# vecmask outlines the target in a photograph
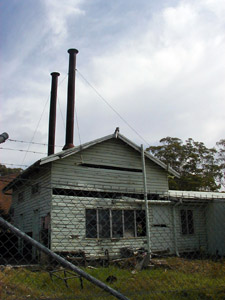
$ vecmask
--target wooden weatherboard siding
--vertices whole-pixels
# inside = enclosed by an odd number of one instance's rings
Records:
[[[102,211],[102,209],[123,211],[123,216],[125,210],[132,210],[136,214],[138,210],[144,210],[143,189],[142,158],[137,146],[132,146],[132,143],[120,138],[108,137],[82,146],[83,150],[78,147],[71,150],[63,151],[43,159],[37,169],[31,169],[29,177],[25,184],[14,185],[13,192],[14,224],[26,233],[33,233],[36,238],[42,233],[41,222],[46,216],[46,223],[50,214],[51,218],[51,227],[50,246],[53,251],[60,252],[72,252],[80,250],[85,251],[87,257],[104,255],[107,249],[110,257],[119,256],[121,248],[128,247],[135,249],[146,248],[146,237],[129,237],[125,233],[126,237],[112,238],[86,238],[86,209]],[[221,243],[217,245],[212,249],[208,246],[215,240],[214,232],[219,230],[215,225],[212,232],[212,222],[219,213],[212,207],[207,210],[207,203],[190,202],[181,202],[179,197],[172,201],[158,195],[168,195],[168,176],[164,165],[149,156],[145,159],[146,165],[147,188],[153,202],[149,204],[150,238],[152,252],[165,251],[173,255],[178,252],[206,250],[211,249],[211,252],[224,249]],[[189,210],[193,211],[194,232],[187,234],[182,233],[181,218],[181,210]],[[31,185],[39,182],[40,193],[31,194]],[[24,191],[24,199],[20,202],[17,195]],[[221,238],[224,233],[221,229]],[[108,215],[113,217],[112,212]]]
[[[132,249],[146,248],[146,237],[132,237],[128,238],[124,237],[118,238],[86,238],[86,230],[85,209],[92,209],[101,208],[114,210],[118,209],[123,210],[144,210],[144,204],[134,203],[131,198],[130,202],[115,201],[109,198],[78,197],[68,196],[63,196],[63,202],[61,196],[54,195],[52,202],[51,246],[52,250],[58,252],[72,252],[80,250],[84,251],[87,257],[94,257],[104,255],[105,250],[108,250],[110,257],[115,257],[120,255],[120,249],[124,247],[134,248]],[[204,207],[199,207],[191,205],[181,205],[175,209],[175,218],[176,242],[178,251],[182,252],[191,251],[207,250],[207,235],[205,227],[205,214]],[[172,212],[173,205],[169,204],[158,204],[154,203],[149,205],[150,234],[151,248],[152,252],[165,251],[171,254],[176,254],[173,216]],[[190,235],[184,235],[181,233],[180,212],[181,209],[189,209],[193,210],[194,216],[194,234]]]
[[[218,255],[225,256],[225,203],[223,198],[221,196],[221,199],[218,198],[213,200],[213,202],[208,205],[206,213],[206,221],[207,225],[208,241],[209,253],[214,255]]]
[[[95,257],[104,255],[106,248],[109,252],[110,257],[115,257],[120,255],[120,249],[124,247],[131,247],[134,249],[138,249],[146,246],[146,237],[117,238],[113,239],[109,238],[86,238],[86,230],[85,209],[95,209],[98,207],[104,207],[104,209],[140,210],[145,208],[142,205],[133,203],[113,203],[111,198],[102,199],[100,198],[76,197],[68,196],[63,199],[59,196],[53,196],[52,211],[51,238],[51,250],[58,252],[72,252],[80,249],[85,252],[87,257]]]
[[[141,154],[136,151],[131,147],[122,141],[114,138],[98,144],[65,158],[52,163],[52,179],[54,184],[65,187],[68,186],[80,185],[92,187],[101,186],[108,186],[108,189],[115,190],[132,190],[138,192],[143,192],[143,176],[141,172],[142,169]],[[151,160],[146,159],[146,163],[147,183],[149,192],[154,193],[163,193],[168,191],[168,180],[166,171]],[[82,164],[91,164],[103,166],[110,166],[114,168],[111,169],[97,168],[93,168],[86,166],[82,166]],[[116,170],[114,167],[131,169],[126,171]],[[135,172],[131,170],[134,169],[140,170],[140,172]]]
[[[198,251],[204,251],[208,250],[207,237],[206,220],[206,216],[207,202],[206,205],[195,203],[197,204],[190,205],[192,204],[177,206],[176,209],[175,217],[176,221],[176,228],[177,244],[178,250],[179,252]],[[194,232],[193,234],[182,234],[181,225],[181,218],[180,211],[182,210],[193,210]]]
[[[126,192],[137,193],[143,193],[143,181],[141,153],[140,153],[124,142],[115,138],[113,138],[92,146],[80,152],[52,162],[52,179],[53,187],[56,188],[90,190],[90,198],[88,194],[83,197],[60,195],[52,195],[51,236],[51,247],[53,251],[58,251],[73,252],[79,249],[84,250],[87,256],[95,256],[104,255],[106,248],[109,252],[110,256],[119,256],[121,248],[126,247],[139,248],[146,247],[146,237],[127,238],[111,239],[112,238],[102,239],[86,238],[86,222],[85,209],[94,209],[98,207],[114,209],[144,209],[144,203],[140,204],[130,203],[113,203],[111,198],[91,198],[91,191],[97,190]],[[161,167],[151,160],[146,158],[146,168],[148,192],[163,194],[168,192],[168,183],[167,172]],[[171,225],[165,229],[153,228],[152,243],[154,250],[165,250],[173,251],[171,242],[161,245],[162,231],[167,238],[171,236]],[[152,215],[152,208],[150,208],[150,219]]]
[[[33,220],[34,214],[38,222],[37,226],[40,230],[41,224],[41,217],[46,216],[46,214],[50,212],[51,208],[51,177],[49,169],[45,168],[45,169],[41,171],[37,174],[30,175],[28,180],[24,180],[24,184],[19,186],[19,190],[14,188],[13,195],[12,206],[14,209],[14,224],[18,227],[25,232],[33,232],[34,227]],[[31,188],[35,183],[39,183],[39,192],[34,194],[31,193]],[[24,199],[21,201],[18,200],[18,194],[22,192],[24,193]],[[24,220],[22,223],[20,219]]]

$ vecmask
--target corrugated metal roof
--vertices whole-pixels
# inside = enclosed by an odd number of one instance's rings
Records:
[[[219,192],[207,192],[189,191],[171,190],[170,191],[169,189],[168,194],[171,197],[178,198],[195,199],[225,199],[225,193]]]

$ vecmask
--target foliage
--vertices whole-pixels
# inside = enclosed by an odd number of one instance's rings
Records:
[[[221,179],[221,184],[222,184],[224,188],[225,186],[225,139],[221,139],[220,141],[216,143],[218,150],[217,149],[218,157],[218,163],[223,171],[223,175]]]
[[[10,222],[12,221],[12,209],[11,207],[8,213],[7,213],[2,209],[0,207],[0,217],[1,217],[7,221]]]
[[[216,191],[221,188],[222,168],[222,163],[219,163],[218,156],[218,151],[214,148],[208,148],[201,142],[197,142],[190,138],[183,143],[181,139],[173,137],[167,137],[160,140],[160,146],[152,146],[146,149],[149,151],[167,165],[169,165],[180,174],[180,178],[169,177],[169,188],[179,190],[208,191]],[[222,142],[217,146],[220,146],[220,159],[225,165],[225,140],[221,140]]]
[[[17,174],[22,172],[22,169],[20,168],[7,168],[5,165],[1,164],[0,165],[0,176],[4,176],[12,174]]]
[[[110,275],[116,276],[117,280],[109,284],[112,288],[119,291],[130,299],[142,300],[153,299],[163,299],[167,300],[182,299],[224,299],[225,293],[224,281],[225,279],[225,264],[224,260],[215,262],[210,260],[194,260],[172,257],[163,260],[163,265],[157,267],[152,269],[146,269],[140,272],[125,269],[121,269],[111,265],[107,268],[102,267],[90,269],[85,269],[89,274],[106,283],[106,279]],[[68,289],[63,280],[56,278],[51,279],[47,270],[33,271],[23,268],[24,267],[14,269],[7,266],[1,269],[0,274],[0,295],[1,299],[13,300],[24,299],[78,299],[82,300],[87,299],[116,299],[114,297],[101,290],[86,280],[84,280],[84,289],[80,289],[79,278],[72,278],[68,280]],[[63,269],[61,276],[63,279]]]

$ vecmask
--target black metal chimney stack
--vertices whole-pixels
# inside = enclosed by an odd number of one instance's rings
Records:
[[[51,93],[50,105],[49,120],[49,127],[48,146],[48,156],[52,154],[54,154],[55,142],[55,136],[56,118],[56,112],[57,94],[58,76],[60,76],[60,73],[56,72],[52,72],[54,73],[51,73],[52,78]]]
[[[64,150],[75,147],[74,146],[73,142],[74,128],[74,117],[75,97],[75,83],[76,63],[76,54],[78,54],[78,50],[76,49],[70,49],[68,50],[69,56],[69,66],[68,83],[67,104],[67,110],[66,131],[66,137],[65,146],[63,147],[63,151]]]

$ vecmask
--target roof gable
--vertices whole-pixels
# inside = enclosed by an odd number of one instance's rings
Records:
[[[95,145],[102,143],[111,139],[118,139],[122,141],[141,155],[141,147],[137,145],[127,138],[118,132],[114,132],[116,133],[82,144],[82,145],[65,150],[59,152],[43,158],[37,161],[32,165],[25,170],[16,178],[2,190],[5,192],[12,188],[16,182],[17,182],[22,178],[26,177],[27,176],[39,168],[39,166],[43,166],[55,161],[60,160],[75,154],[81,152],[86,149],[90,148]],[[145,152],[145,157],[166,171],[174,176],[179,177],[179,174],[174,170],[170,167],[166,165],[158,159],[152,155],[147,152]]]
[[[78,153],[95,145],[102,143],[111,139],[118,139],[122,141],[136,151],[140,153],[141,153],[141,147],[140,147],[121,134],[117,132],[117,133],[100,138],[92,141],[73,148],[62,151],[44,158],[40,160],[40,165],[42,165],[61,159],[63,159],[74,154]],[[158,159],[152,155],[147,152],[145,152],[145,157],[153,162],[165,170],[169,173],[179,178],[179,174],[174,170],[166,165]]]

